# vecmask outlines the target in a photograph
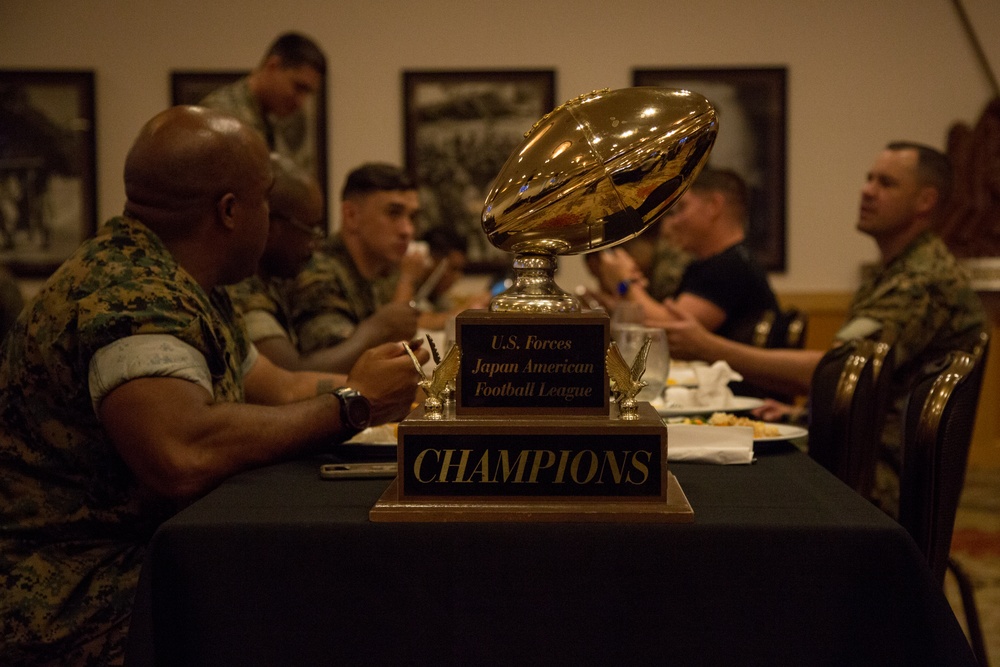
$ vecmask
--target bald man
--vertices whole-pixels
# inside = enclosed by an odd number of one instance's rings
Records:
[[[284,371],[257,354],[222,287],[253,274],[268,238],[268,193],[273,181],[266,145],[257,133],[230,116],[198,107],[175,107],[159,114],[144,126],[125,160],[125,215],[112,219],[53,274],[16,321],[0,364],[0,643],[0,664],[121,664],[130,611],[147,542],[161,522],[235,472],[289,458],[320,452],[359,427],[341,410],[345,402],[368,403],[372,424],[402,417],[414,395],[416,374],[401,345],[388,343],[362,356],[345,381],[352,389],[329,393],[344,376]]]

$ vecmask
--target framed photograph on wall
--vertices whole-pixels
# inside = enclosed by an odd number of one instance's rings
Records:
[[[22,71],[0,70],[0,261],[18,276],[46,276],[72,254],[81,242],[95,231],[97,216],[96,193],[94,77],[93,71]]]
[[[719,134],[709,160],[711,167],[733,169],[745,179],[750,192],[749,228],[747,234],[747,243],[765,270],[779,272],[786,269],[785,223],[786,219],[786,103],[787,69],[783,67],[761,68],[701,69],[633,69],[633,84],[637,86],[656,86],[687,89],[705,96],[716,108],[719,118]]]
[[[444,225],[468,240],[469,271],[492,272],[510,267],[511,256],[490,246],[480,226],[482,209],[494,179],[512,152],[535,122],[554,107],[555,72],[551,70],[509,70],[505,71],[404,71],[403,76],[404,126],[406,166],[421,184],[421,205],[425,212],[425,228]]]
[[[308,146],[315,157],[314,172],[319,182],[329,209],[329,202],[327,182],[327,137],[325,76],[316,94],[308,100],[305,107],[305,126],[298,122],[303,116],[294,116],[290,121],[274,120],[275,141],[283,144],[282,153],[293,155]],[[172,71],[170,77],[171,103],[196,105],[207,95],[217,89],[235,82],[247,75],[248,71],[229,70],[225,71]]]

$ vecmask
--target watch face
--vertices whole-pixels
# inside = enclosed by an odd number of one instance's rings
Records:
[[[370,418],[370,409],[365,399],[359,395],[354,395],[345,403],[348,411],[347,420],[349,424],[356,428],[367,428]]]
[[[342,421],[347,425],[353,428],[360,430],[367,428],[370,422],[371,414],[371,408],[368,400],[356,391],[348,388],[344,388],[335,392],[340,400],[343,412],[342,417]]]

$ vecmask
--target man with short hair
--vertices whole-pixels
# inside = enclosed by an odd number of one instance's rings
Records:
[[[671,242],[694,258],[685,268],[673,298],[661,303],[649,295],[643,281],[635,281],[631,259],[622,249],[603,252],[598,270],[603,289],[620,295],[623,301],[641,304],[646,320],[666,320],[671,318],[663,303],[669,302],[679,310],[692,316],[708,329],[730,339],[746,342],[752,341],[754,327],[764,313],[779,309],[765,273],[753,258],[745,244],[748,204],[747,187],[735,172],[706,167],[667,213],[662,223],[668,229]]]
[[[341,228],[289,286],[288,296],[300,354],[311,355],[321,350],[331,370],[347,369],[364,350],[384,342],[413,336],[417,329],[419,312],[410,305],[427,257],[410,249],[415,234],[420,207],[416,183],[404,170],[390,164],[370,163],[357,168],[348,175],[342,193]]]
[[[286,372],[257,353],[222,286],[239,281],[254,273],[268,236],[268,193],[273,181],[266,145],[257,133],[233,117],[201,107],[175,107],[158,114],[144,126],[125,159],[125,214],[109,221],[52,275],[26,306],[11,331],[0,364],[0,614],[0,665],[114,665],[122,662],[132,603],[147,545],[157,526],[185,505],[239,471],[325,450],[365,426],[400,418],[408,411],[417,385],[413,365],[400,342],[370,350],[347,375]]]
[[[214,91],[201,100],[200,105],[229,113],[261,133],[271,150],[286,156],[311,173],[316,174],[317,162],[315,138],[310,136],[312,125],[304,110],[305,103],[319,91],[326,68],[326,58],[319,46],[311,39],[299,33],[290,32],[281,35],[270,45],[265,55],[256,68],[246,77]]]
[[[862,188],[857,228],[874,239],[881,253],[880,267],[860,286],[851,303],[845,325],[836,334],[837,344],[859,337],[879,336],[893,342],[896,367],[891,385],[892,408],[883,436],[876,481],[879,505],[894,517],[898,507],[898,476],[900,461],[900,417],[903,403],[922,367],[954,349],[973,349],[985,329],[986,315],[961,266],[931,230],[951,192],[951,170],[947,157],[933,148],[910,142],[892,142],[878,154]],[[778,393],[807,394],[816,367],[824,352],[815,350],[761,349],[727,340],[705,330],[696,320],[674,309],[672,320],[662,322],[668,333],[671,353],[682,357],[713,360],[724,359],[747,380]]]

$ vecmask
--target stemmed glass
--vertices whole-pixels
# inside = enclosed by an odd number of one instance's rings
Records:
[[[619,304],[612,318],[611,325],[611,333],[627,363],[631,364],[647,337],[652,339],[646,362],[646,368],[642,378],[647,384],[636,397],[640,401],[655,401],[661,397],[666,386],[670,363],[668,343],[665,330],[657,327],[648,327],[643,325],[641,308],[630,308],[639,304]]]

